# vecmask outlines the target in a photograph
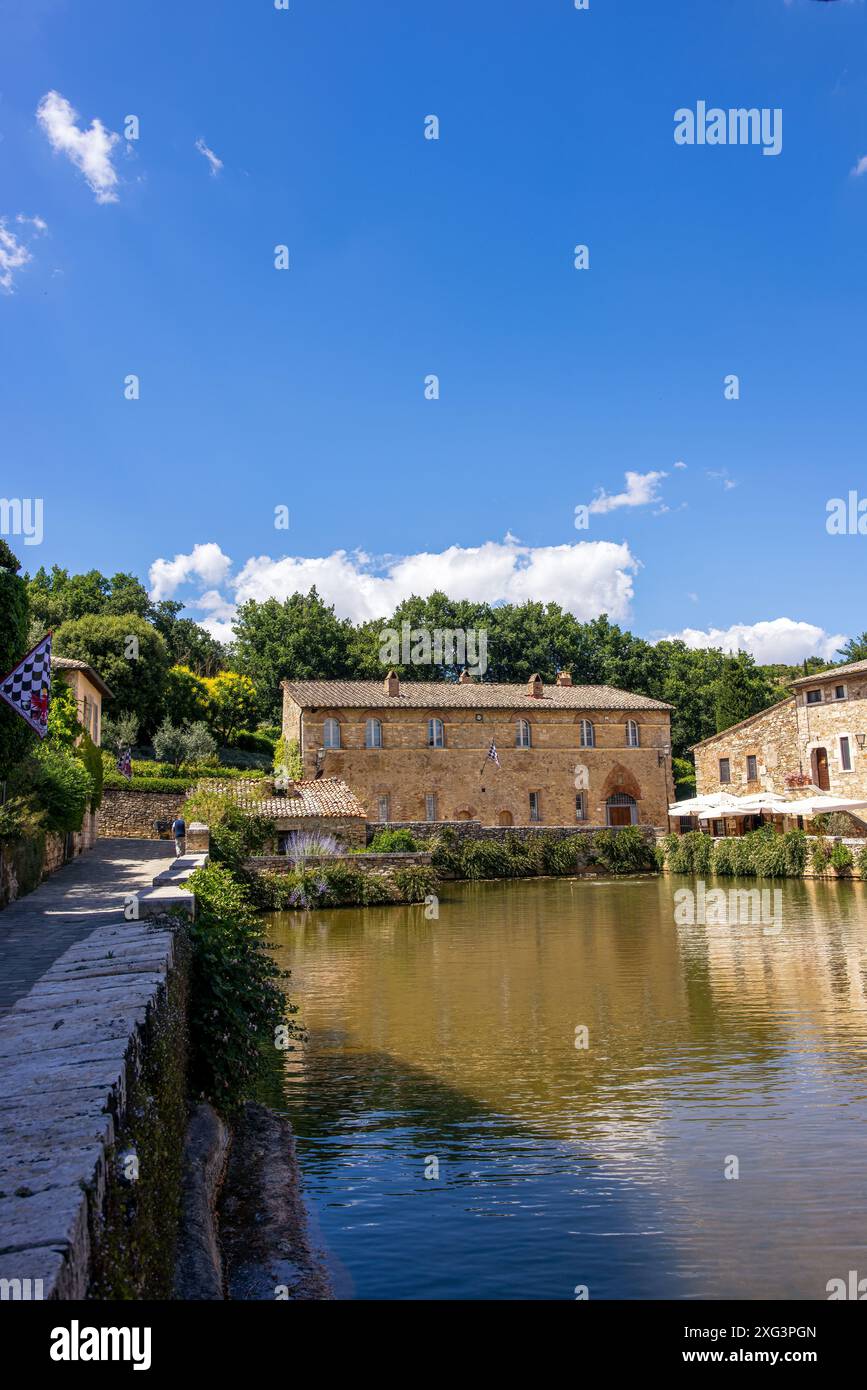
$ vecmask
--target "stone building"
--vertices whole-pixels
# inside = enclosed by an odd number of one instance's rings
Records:
[[[384,822],[480,821],[482,825],[642,825],[664,827],[672,791],[669,704],[611,688],[574,686],[565,672],[552,687],[535,675],[526,685],[481,683],[464,674],[459,682],[403,682],[391,671],[384,681],[283,681],[283,736],[298,747],[304,778],[341,777],[366,807],[369,820]],[[489,754],[493,743],[499,765]]]
[[[726,792],[742,797],[762,792],[786,794],[798,789],[854,800],[867,799],[867,661],[860,661],[793,682],[793,696],[694,746],[698,795]]]
[[[240,805],[274,821],[277,829],[276,843],[270,848],[275,852],[284,853],[289,839],[301,832],[310,832],[316,835],[334,837],[344,848],[365,847],[367,815],[364,807],[344,781],[334,777],[323,777],[318,779],[290,782],[280,790],[272,784],[267,788],[272,794],[261,797],[261,784],[250,783],[251,796],[238,795]],[[229,783],[224,789],[237,794],[236,785]]]
[[[76,698],[80,722],[98,747],[101,742],[102,714],[103,699],[112,699],[112,692],[99,675],[84,661],[58,656],[52,656],[52,671],[56,673],[71,687]]]

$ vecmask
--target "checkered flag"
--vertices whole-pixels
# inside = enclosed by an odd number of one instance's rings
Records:
[[[132,778],[132,769],[131,750],[127,749],[120,752],[117,758],[116,763],[117,771],[128,780]]]
[[[51,683],[51,634],[49,633],[6,675],[0,679],[0,697],[35,730],[40,738],[44,738],[47,728]]]
[[[495,741],[492,739],[487,755],[486,761],[492,761],[499,770],[500,767],[500,763],[496,746]]]

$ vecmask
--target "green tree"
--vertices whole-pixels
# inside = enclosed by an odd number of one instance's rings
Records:
[[[849,639],[839,651],[838,655],[845,664],[867,660],[867,630],[858,636]]]
[[[339,678],[350,675],[349,650],[353,629],[348,620],[337,619],[333,607],[322,602],[314,586],[306,596],[297,593],[281,602],[273,598],[261,603],[251,600],[239,607],[233,626],[235,635],[233,666],[238,672],[251,678],[256,687],[258,714],[266,721],[279,723],[282,716],[281,681],[285,679]]]
[[[178,617],[184,605],[176,601],[161,601],[154,606],[153,624],[163,637],[174,665],[189,667],[197,676],[213,676],[226,667],[227,655],[225,648],[195,621]]]
[[[747,653],[740,651],[737,655],[724,658],[723,668],[715,689],[716,732],[721,732],[774,703],[775,691],[768,677]]]
[[[222,746],[230,746],[235,735],[247,727],[255,712],[257,703],[255,686],[251,678],[232,672],[225,672],[203,681],[207,694],[204,718]]]
[[[20,563],[5,542],[0,540],[0,639],[0,676],[4,675],[18,663],[28,650],[28,602],[26,581],[19,575]],[[4,701],[0,701],[0,779],[5,779],[11,770],[33,746],[36,736],[22,717],[13,711]]]
[[[121,616],[92,615],[64,623],[55,633],[55,643],[58,654],[86,661],[102,677],[113,693],[117,708],[135,715],[141,728],[149,735],[157,725],[162,710],[169,660],[163,639],[148,622],[133,613]]]
[[[174,725],[183,726],[205,718],[208,701],[208,691],[206,683],[188,667],[179,664],[171,667],[167,673],[164,691],[164,706],[166,718]]]

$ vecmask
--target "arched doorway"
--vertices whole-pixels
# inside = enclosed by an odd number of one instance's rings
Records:
[[[813,750],[811,755],[812,777],[813,783],[822,790],[830,791],[830,780],[827,748],[819,747]]]
[[[513,826],[514,822],[513,815],[510,811],[506,810],[499,811],[498,820],[498,824],[501,826]]]
[[[455,812],[455,820],[461,822],[471,821],[472,817],[471,810],[463,809]]]
[[[636,801],[630,794],[619,792],[608,797],[606,804],[606,824],[610,827],[621,827],[637,824],[638,810]]]

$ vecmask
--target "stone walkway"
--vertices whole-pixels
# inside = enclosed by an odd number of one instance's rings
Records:
[[[21,999],[68,948],[89,936],[96,928],[123,920],[124,899],[151,884],[155,876],[171,868],[174,858],[171,841],[117,839],[99,839],[97,845],[47,879],[39,888],[0,911],[0,1016]]]

